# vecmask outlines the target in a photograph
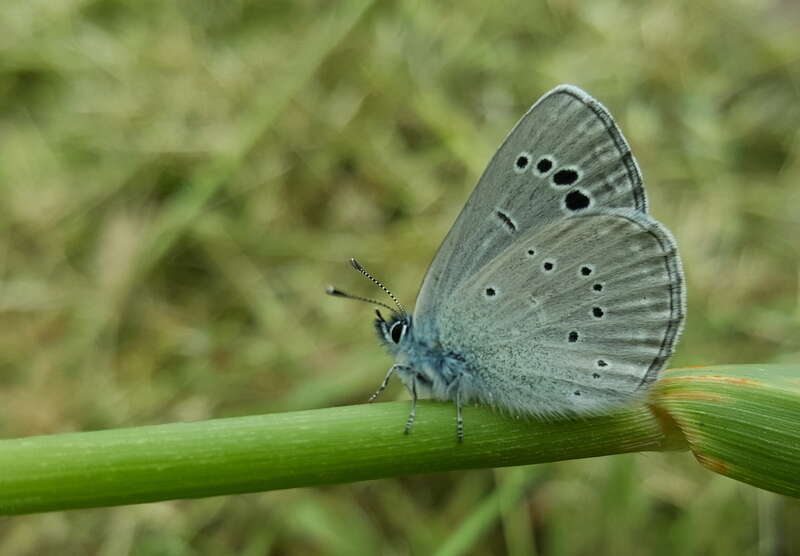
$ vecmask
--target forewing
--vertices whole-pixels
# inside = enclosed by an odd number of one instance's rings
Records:
[[[605,210],[574,216],[525,233],[491,262],[460,285],[457,294],[441,307],[441,318],[437,336],[443,350],[463,355],[474,379],[467,382],[467,398],[514,411],[540,415],[592,412],[632,399],[654,380],[673,350],[684,320],[685,310],[683,274],[673,238],[666,229],[646,214],[630,210]]]
[[[432,334],[439,318],[439,308],[455,292],[459,283],[473,274],[519,237],[537,227],[545,227],[554,221],[601,208],[627,208],[646,213],[646,200],[639,169],[621,132],[606,109],[583,91],[573,86],[562,85],[543,96],[514,127],[488,165],[471,196],[438,251],[424,279],[417,301],[415,316],[420,334]]]

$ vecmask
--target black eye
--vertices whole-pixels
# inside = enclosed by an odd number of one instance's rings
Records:
[[[391,327],[390,331],[390,335],[393,342],[397,344],[399,343],[402,337],[405,330],[405,324],[399,321],[394,323]]]

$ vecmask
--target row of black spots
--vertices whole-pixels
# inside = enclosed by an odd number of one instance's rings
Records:
[[[591,203],[590,197],[583,191],[579,189],[573,189],[565,195],[563,201],[565,206],[569,211],[576,212],[588,208]],[[554,172],[551,177],[553,185],[560,187],[565,187],[573,185],[579,181],[581,176],[577,169],[570,167],[563,167]],[[533,160],[532,156],[528,151],[523,151],[516,157],[513,167],[514,171],[519,174],[525,173],[532,164]],[[534,165],[534,172],[543,177],[548,175],[555,166],[555,162],[553,158],[549,156],[542,156]]]
[[[608,364],[609,365],[607,361],[603,359],[599,359],[595,362],[595,365],[598,369],[602,369],[608,367]],[[595,379],[599,379],[602,375],[598,372],[596,371],[592,373],[592,377]]]
[[[603,359],[599,359],[595,362],[596,368],[602,369],[608,367],[608,362]],[[601,374],[595,370],[592,374],[592,377],[597,380],[601,378]],[[580,396],[581,392],[577,390],[572,393],[576,396]]]
[[[495,215],[507,230],[511,233],[516,232],[517,228],[516,224],[509,214],[499,209],[496,209]]]
[[[589,277],[594,273],[595,269],[594,265],[586,263],[579,268],[579,275],[583,277]],[[556,261],[552,259],[548,259],[544,261],[542,266],[543,270],[548,272],[554,270]],[[593,284],[592,289],[597,292],[602,292],[604,285],[600,282]],[[533,248],[528,248],[525,252],[528,258],[533,258],[536,254],[536,250]]]
[[[591,205],[591,199],[587,193],[580,189],[574,188],[564,195],[563,201],[564,206],[568,211],[575,212],[583,210],[587,208]],[[563,167],[554,172],[551,177],[552,185],[559,187],[569,187],[574,185],[580,180],[581,176],[580,172],[574,167]]]
[[[546,155],[540,158],[533,164],[533,159],[531,153],[524,151],[519,154],[515,160],[513,168],[516,173],[521,174],[527,170],[533,165],[534,169],[534,172],[541,176],[545,176],[554,168],[555,164],[553,157]]]
[[[606,360],[602,359],[598,359],[595,363],[595,364],[598,369],[603,369],[609,366],[609,364]],[[592,375],[594,379],[598,379],[602,376],[599,372],[595,371]]]
[[[585,264],[580,267],[579,272],[581,277],[587,278],[593,274],[595,270],[594,265],[589,264]],[[603,292],[604,288],[604,282],[596,282],[591,285],[591,290],[596,294]]]

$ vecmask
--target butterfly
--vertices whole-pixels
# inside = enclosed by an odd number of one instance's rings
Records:
[[[375,326],[378,336],[395,360],[370,402],[384,390],[393,374],[398,376],[411,394],[411,409],[404,431],[410,432],[415,419],[417,398],[428,397],[455,402],[457,439],[464,439],[462,406],[471,402],[487,405],[512,414],[547,418],[600,413],[642,398],[672,353],[686,319],[685,282],[676,242],[671,233],[648,214],[642,175],[627,142],[606,108],[578,87],[562,84],[541,97],[514,127],[498,149],[435,256],[423,281],[413,313],[409,313],[389,290],[353,258],[351,265],[387,293],[395,306],[328,288],[328,294],[369,302],[391,311],[386,317],[376,308]]]

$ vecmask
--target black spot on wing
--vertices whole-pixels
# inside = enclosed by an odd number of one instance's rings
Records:
[[[587,208],[590,203],[590,198],[578,189],[571,191],[564,197],[564,203],[567,209],[574,212]]]
[[[536,168],[539,173],[543,175],[548,173],[552,169],[553,165],[552,160],[546,157],[542,157],[536,164]]]
[[[577,331],[571,331],[568,335],[568,340],[570,343],[574,343],[578,341],[579,336]]]
[[[518,156],[515,161],[514,165],[514,169],[517,173],[521,173],[525,171],[528,167],[530,163],[530,154],[526,152],[521,152]]]
[[[552,177],[552,180],[555,185],[561,186],[565,186],[572,185],[577,182],[579,178],[579,174],[576,170],[567,168],[568,169],[561,169],[555,172]]]
[[[498,209],[497,209],[495,213],[497,217],[507,229],[508,231],[512,233],[516,232],[517,228],[516,224],[510,216],[506,213]]]

